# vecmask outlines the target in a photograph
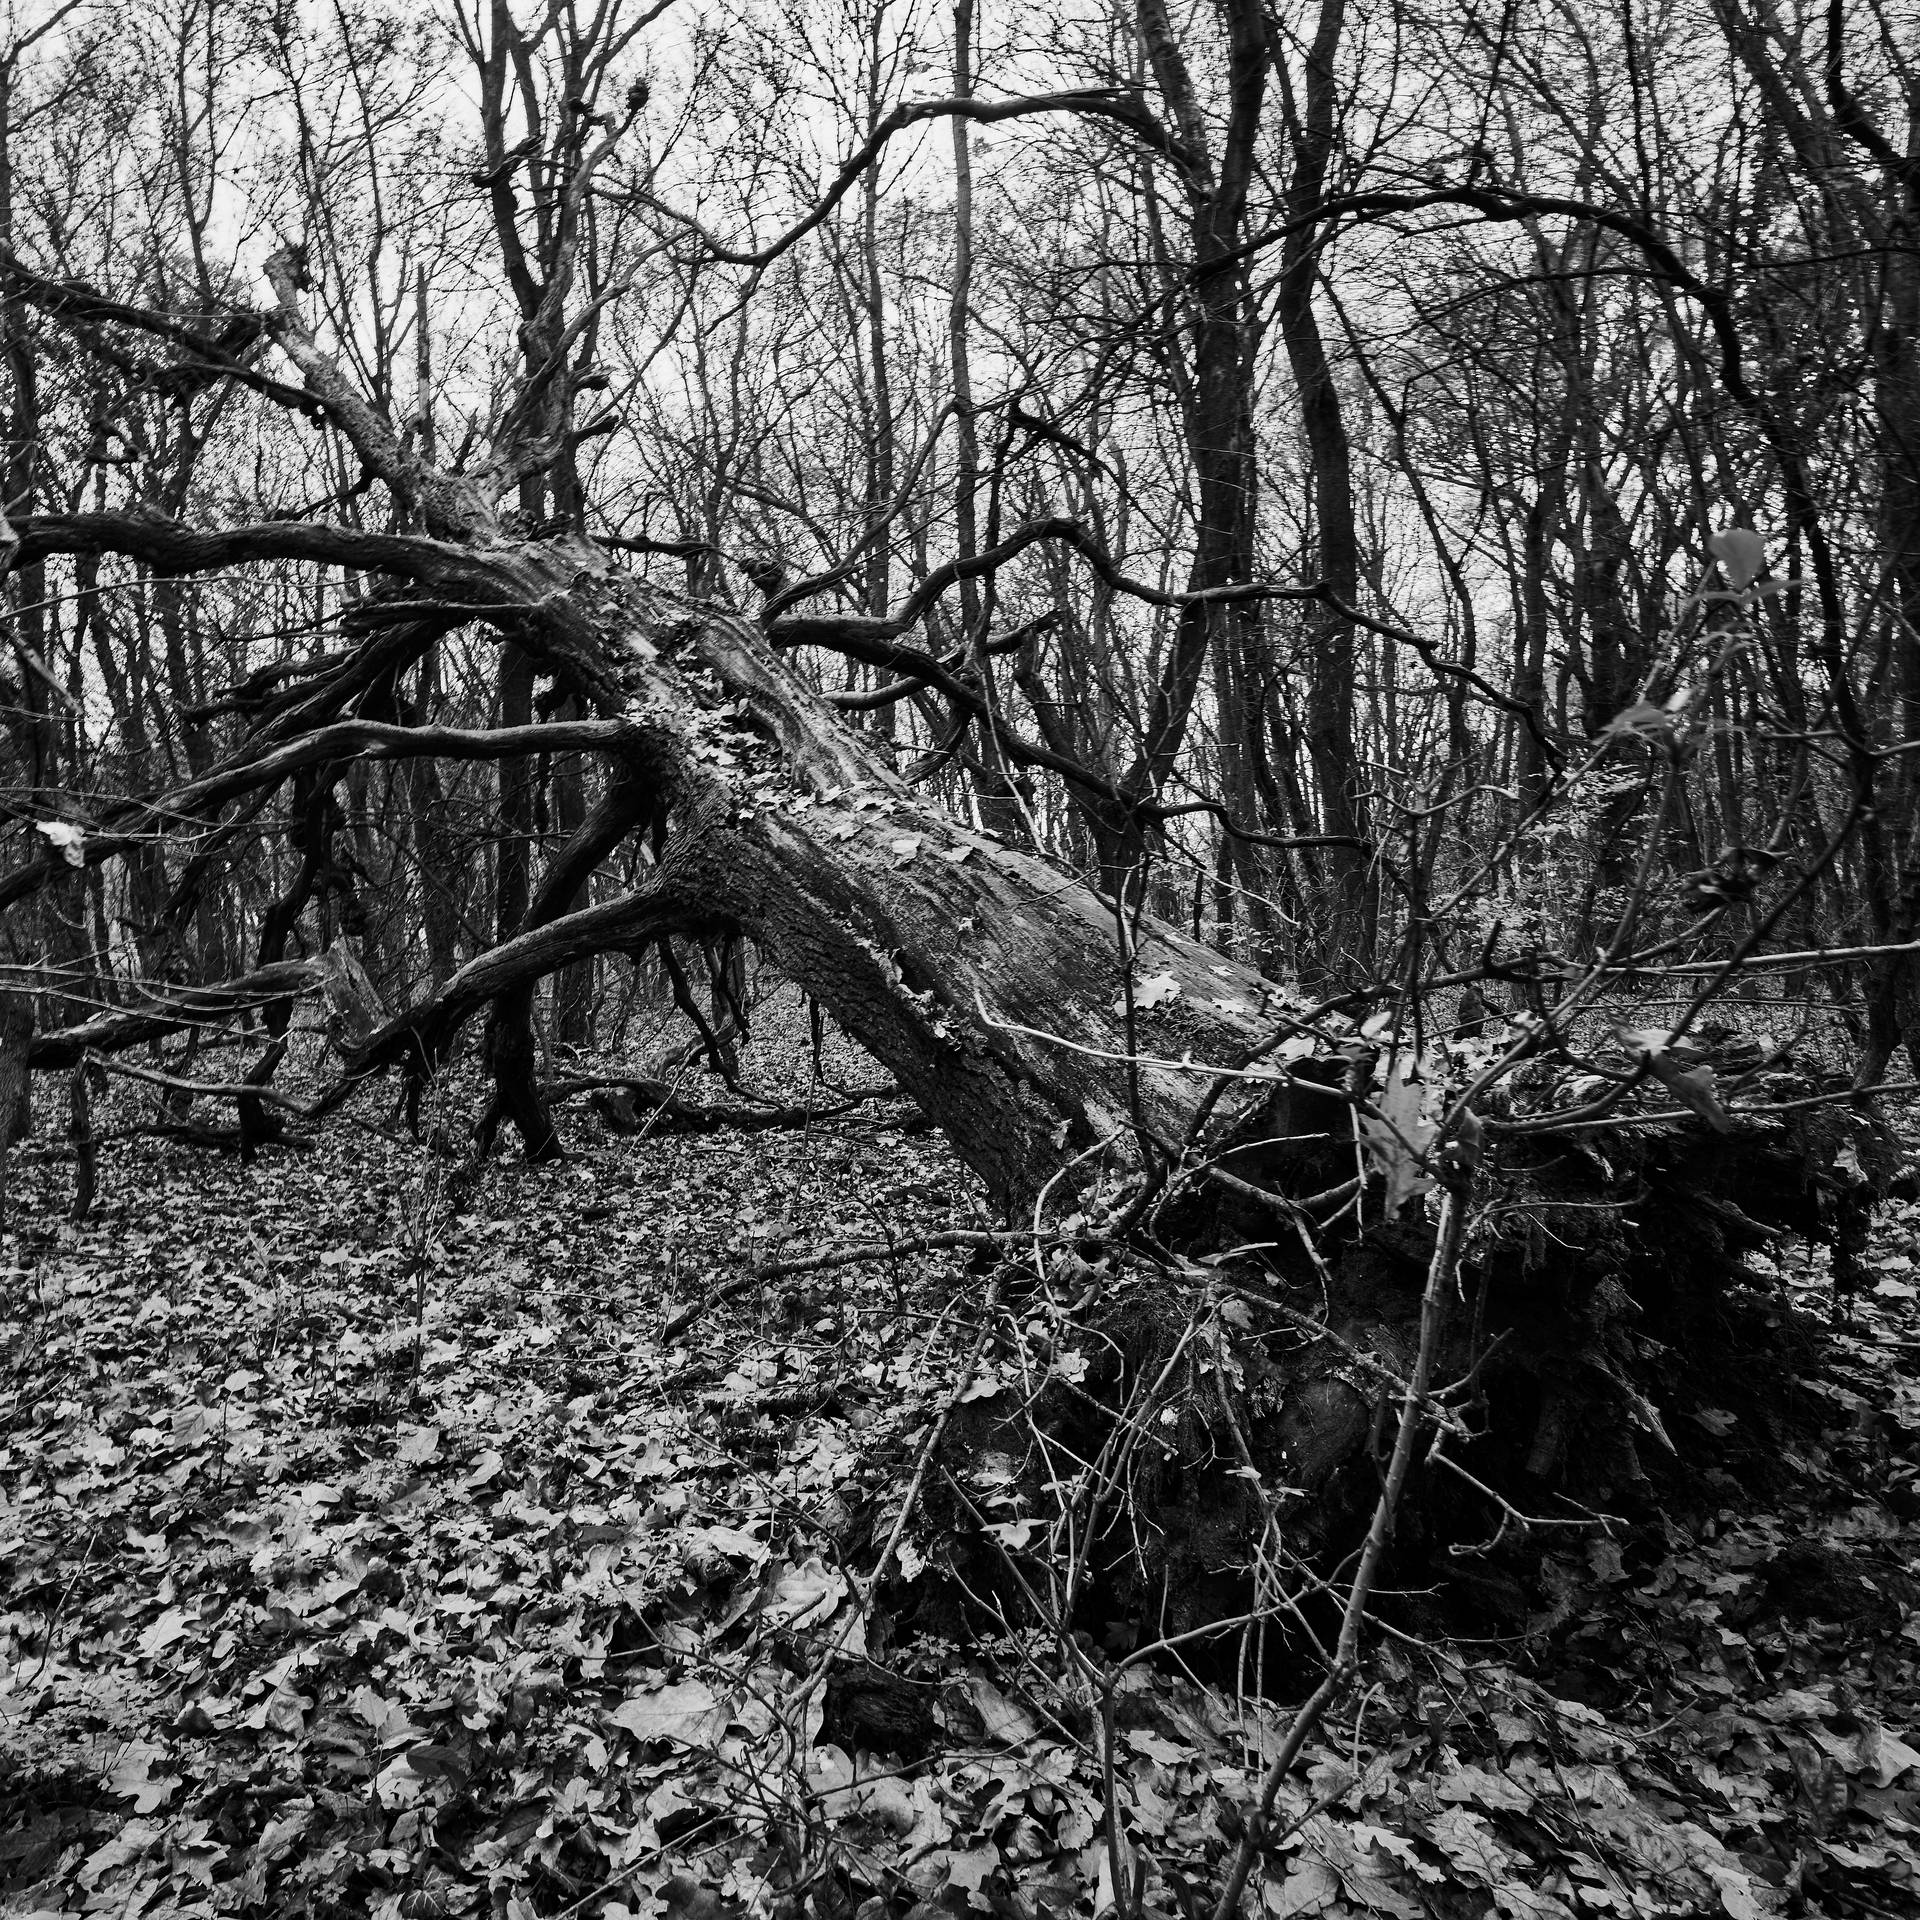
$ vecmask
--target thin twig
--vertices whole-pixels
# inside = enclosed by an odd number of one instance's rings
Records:
[[[727,1282],[673,1316],[661,1329],[660,1340],[669,1342],[714,1308],[772,1280],[904,1255],[940,1250],[998,1248],[1021,1236],[1010,1233],[955,1229],[945,1230],[894,1242],[864,1244],[855,1248],[793,1259],[763,1262]]]
[[[1349,1591],[1332,1663],[1321,1683],[1296,1713],[1263,1781],[1259,1803],[1249,1815],[1212,1920],[1234,1920],[1253,1865],[1266,1840],[1273,1806],[1305,1743],[1356,1666],[1366,1610],[1411,1466],[1445,1324],[1448,1293],[1459,1262],[1469,1195],[1450,1184],[1441,1190],[1441,1216],[1422,1300],[1420,1347],[1403,1396],[1395,1445]]]

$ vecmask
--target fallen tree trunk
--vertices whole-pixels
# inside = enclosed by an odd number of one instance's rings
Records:
[[[780,660],[757,624],[625,575],[589,540],[443,540],[383,534],[360,557],[407,582],[403,611],[451,608],[486,619],[582,697],[599,717],[568,735],[616,763],[620,819],[646,825],[656,857],[633,893],[551,918],[479,956],[420,1004],[347,1038],[354,1071],[437,1063],[467,1018],[583,956],[684,934],[745,936],[835,1017],[939,1127],[1005,1213],[1024,1217],[1048,1189],[1161,1178],[1184,1161],[1254,1208],[1188,1207],[1164,1223],[1184,1247],[1203,1252],[1259,1223],[1291,1234],[1317,1198],[1346,1205],[1355,1171],[1355,1119],[1387,1130],[1361,1044],[1243,964],[1109,898],[1045,860],[956,821],[924,800]],[[150,517],[90,516],[24,522],[22,552],[113,547],[169,569],[313,550],[315,528],[249,528],[195,536]],[[222,990],[184,990],[160,1008],[114,1014],[34,1041],[34,1066],[69,1066],[84,1050],[222,1012],[269,987],[265,975]],[[1262,1202],[1259,1126],[1281,1135],[1334,1134],[1327,1152],[1284,1155],[1293,1191]],[[1399,1157],[1412,1188],[1428,1177],[1446,1142],[1407,1140]],[[1392,1007],[1399,989],[1389,981],[1359,988],[1345,1005]],[[1350,1087],[1326,1057],[1343,1045],[1362,1070]],[[343,560],[353,537],[339,529],[325,557]],[[406,743],[390,728],[376,744],[391,757]]]
[[[868,1051],[942,1129],[1006,1218],[1037,1230],[1062,1291],[1116,1300],[1100,1327],[1121,1395],[1228,1292],[1254,1303],[1254,1327],[1288,1331],[1284,1358],[1262,1352],[1234,1419],[1266,1484],[1285,1488],[1299,1536],[1333,1542],[1374,1484],[1364,1450],[1418,1346],[1422,1281],[1432,1243],[1421,1190],[1476,1176],[1484,1197],[1438,1363],[1441,1381],[1478,1380],[1490,1409],[1465,1471],[1519,1499],[1636,1500],[1646,1479],[1642,1451],[1672,1447],[1653,1396],[1676,1381],[1661,1356],[1695,1343],[1751,1253],[1792,1232],[1827,1240],[1843,1267],[1862,1229],[1886,1143],[1864,1117],[1845,1110],[1737,1121],[1668,1101],[1673,1076],[1634,1075],[1666,1110],[1581,1121],[1581,1075],[1545,1059],[1488,1073],[1484,1113],[1433,1136],[1354,1027],[1151,917],[1124,914],[1087,884],[928,807],[778,661],[750,623],[581,563],[568,584],[551,578],[552,553],[521,552],[526,598],[550,624],[521,633],[560,672],[579,660],[630,729],[667,829],[650,881],[633,897],[550,923],[545,952],[500,950],[475,967],[550,969],[591,935],[595,917],[656,930],[729,930],[752,939]],[[1226,1602],[1196,1571],[1262,1525],[1196,1374],[1181,1427],[1210,1466],[1189,1474],[1169,1455],[1140,1506],[1197,1529],[1147,1569],[1187,1590],[1200,1611]],[[972,1421],[955,1431],[960,1453],[997,1444]],[[1068,1395],[1049,1417],[1089,1444]],[[1395,1004],[1386,982],[1351,997],[1355,1008]]]
[[[748,937],[869,1051],[948,1136],[1001,1208],[1019,1213],[1071,1166],[1088,1175],[1140,1172],[1163,1145],[1176,1151],[1214,1086],[1204,1066],[1236,1067],[1273,1033],[1282,995],[1250,969],[1151,919],[1132,918],[1046,861],[958,823],[925,802],[779,660],[756,625],[721,607],[687,600],[621,574],[600,550],[579,539],[478,545],[381,535],[363,557],[405,578],[424,606],[458,606],[490,621],[619,727],[578,737],[616,757],[624,781],[649,788],[661,850],[647,883],[635,893],[546,921],[470,962],[430,998],[348,1043],[355,1072],[441,1059],[462,1023],[487,1005],[594,951],[637,950],[668,934],[726,932]],[[311,548],[313,528],[250,528],[196,536],[151,517],[90,515],[23,525],[23,551],[116,549],[170,571]],[[225,1013],[281,983],[281,969],[228,989],[182,990],[154,1008],[113,1014],[35,1041],[35,1067],[68,1066],[91,1046],[114,1046]],[[312,972],[289,963],[282,992],[313,984]],[[26,870],[0,883],[11,898],[35,882]],[[222,795],[247,791],[238,768],[222,777]],[[279,777],[282,755],[259,757],[262,779]],[[1130,983],[1153,980],[1134,1020]],[[390,729],[377,744],[388,757],[401,750]]]
[[[118,553],[166,574],[212,571],[256,560],[304,560],[383,574],[397,589],[363,609],[363,618],[413,633],[483,619],[618,733],[583,726],[572,744],[612,755],[634,814],[649,813],[659,861],[634,895],[532,925],[457,973],[433,999],[350,1044],[359,1071],[403,1060],[418,1074],[441,1057],[461,1019],[586,954],[691,931],[747,936],[838,1020],[945,1132],[1001,1208],[1019,1213],[1068,1174],[1147,1173],[1162,1154],[1177,1154],[1218,1091],[1205,1066],[1239,1066],[1272,1034],[1281,996],[1249,969],[1098,894],[1042,860],[961,826],[927,803],[783,663],[755,622],[629,577],[583,535],[515,539],[498,508],[513,478],[540,473],[553,452],[508,437],[475,475],[444,472],[390,425],[316,339],[300,313],[301,263],[284,249],[265,268],[275,305],[259,323],[299,371],[305,392],[425,533],[376,533],[300,521],[195,529],[146,512],[38,516],[21,520],[11,560],[25,566],[57,553]],[[306,757],[281,720],[263,747],[220,770],[222,800]],[[1153,809],[1088,769],[1070,770],[1077,783],[1144,833]],[[503,1079],[500,1094],[536,1154],[550,1150],[546,1118]],[[0,880],[0,901],[47,883],[43,861]],[[972,717],[1007,752],[1032,753],[985,707]],[[126,821],[77,825],[78,849]],[[390,755],[405,748],[386,731],[358,742]],[[303,706],[316,733],[339,713]],[[57,305],[81,296],[33,284]]]
[[[1460,1236],[1482,1303],[1452,1326],[1464,1345],[1423,1343],[1419,1367],[1479,1366],[1496,1309],[1521,1324],[1491,1279],[1487,1226],[1502,1207],[1541,1213],[1525,1157],[1530,1136],[1645,1122],[1644,1095],[1725,1132],[1724,1159],[1691,1189],[1712,1205],[1766,1158],[1704,1077],[1631,1022],[1626,1057],[1607,1072],[1578,1074],[1565,1054],[1567,1008],[1596,1014],[1616,955],[1586,970],[1551,960],[1516,973],[1536,1023],[1461,1067],[1431,1100],[1436,1053],[1419,1034],[1423,907],[1410,897],[1407,970],[1309,1010],[1279,984],[1137,909],[1136,875],[1118,898],[931,805],[780,658],[759,623],[626,575],[585,536],[516,537],[494,503],[552,454],[504,443],[486,482],[433,470],[345,380],[300,323],[293,262],[276,259],[271,329],[332,421],[424,533],[384,534],[281,522],[206,531],[137,513],[23,519],[15,559],[113,551],[167,573],[298,559],[385,574],[394,591],[362,608],[362,620],[415,635],[485,621],[596,718],[567,726],[566,750],[603,755],[612,769],[607,800],[574,833],[520,931],[469,962],[418,1004],[380,1022],[359,1002],[337,1028],[352,1080],[397,1064],[418,1078],[438,1067],[462,1024],[578,960],[691,935],[751,940],[848,1032],[947,1136],[1006,1220],[1032,1232],[1038,1273],[1091,1301],[1119,1286],[1117,1260],[1147,1274],[1147,1314],[1183,1316],[1243,1257],[1306,1345],[1282,1373],[1279,1432],[1234,1430],[1250,1472],[1269,1466],[1309,1500],[1324,1494],[1368,1435],[1375,1384],[1411,1378],[1408,1327],[1434,1321],[1424,1194],[1438,1184],[1457,1224],[1477,1186],[1496,1193]],[[345,667],[289,717],[195,787],[189,810],[209,815],[343,749],[495,757],[540,729],[465,735],[364,724],[340,734]],[[862,656],[919,684],[942,682],[999,754],[1052,770],[1144,845],[1166,810],[1022,740],[929,654],[882,639]],[[35,1064],[65,1065],[105,1039],[183,1022],[179,998],[162,1013],[123,1013],[35,1043]],[[538,1156],[555,1144],[523,1055],[493,1060],[503,1112]],[[629,894],[566,912],[589,868],[642,830],[651,861]],[[62,855],[90,859],[155,814],[152,807],[62,822]],[[1604,1366],[1606,1316],[1574,1316],[1564,1352]],[[1542,1412],[1525,1450],[1537,1462],[1565,1457],[1562,1414]],[[0,903],[45,885],[53,864],[45,858],[0,879]],[[1573,1211],[1625,1205],[1608,1171]],[[1424,994],[1485,976],[1472,970],[1425,981]],[[1545,1075],[1515,1104],[1521,1065]],[[1378,1033],[1334,1016],[1376,1011]]]
[[[422,540],[410,544],[416,586],[437,597],[461,596],[621,726],[607,740],[630,780],[649,787],[662,846],[647,883],[630,895],[549,920],[472,961],[431,998],[391,1019],[349,1051],[357,1071],[443,1054],[461,1024],[482,1007],[594,951],[637,949],[667,934],[727,931],[753,939],[785,975],[820,1002],[949,1136],[1000,1206],[1020,1211],[1068,1167],[1137,1172],[1162,1142],[1178,1146],[1215,1084],[1205,1066],[1236,1067],[1273,1033],[1283,996],[1252,970],[1150,918],[1121,921],[1117,907],[1047,862],[958,823],[923,801],[837,715],[784,669],[756,627],[739,616],[624,577],[597,550],[574,540],[472,550]],[[1154,981],[1129,1032],[1130,982]]]

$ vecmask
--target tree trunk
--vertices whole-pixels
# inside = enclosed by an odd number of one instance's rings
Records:
[[[361,1052],[364,1062],[404,1057],[417,1030],[434,1044],[486,998],[597,950],[632,949],[665,933],[743,933],[895,1075],[1004,1207],[1019,1213],[1066,1167],[1137,1169],[1181,1143],[1211,1081],[1180,1060],[1238,1064],[1269,1030],[1259,1017],[1275,991],[1250,970],[1150,918],[1138,932],[1134,977],[1169,974],[1180,989],[1138,1017],[1139,1068],[1129,1071],[1124,972],[1112,904],[1043,861],[954,822],[921,801],[859,733],[785,671],[753,623],[618,574],[598,551],[572,539],[447,555],[463,594],[486,591],[528,658],[574,687],[598,714],[627,718],[626,780],[643,783],[667,828],[653,876],[636,893],[543,922],[578,884],[564,851],[551,876],[555,897],[531,904],[528,929],[457,973],[436,1006],[401,1014]],[[604,808],[581,827],[604,857]],[[751,716],[750,735],[730,717],[742,700]],[[719,699],[680,668],[719,682]],[[495,1033],[518,1024],[504,1004]],[[640,814],[622,788],[624,818]]]
[[[589,959],[564,971],[554,982],[553,1011],[553,1037],[556,1044],[583,1052],[593,1047],[597,974],[595,961]],[[553,824],[567,841],[579,833],[588,815],[583,757],[574,751],[555,753],[551,766]],[[586,875],[566,902],[564,911],[584,904],[587,896]],[[578,701],[567,700],[560,709],[561,718],[579,718]]]
[[[1360,549],[1354,497],[1351,447],[1338,387],[1314,306],[1323,234],[1306,222],[1323,197],[1334,144],[1338,103],[1334,66],[1344,28],[1346,0],[1322,0],[1315,36],[1304,63],[1304,111],[1289,110],[1289,131],[1295,148],[1295,173],[1287,198],[1292,230],[1282,249],[1283,268],[1276,294],[1276,314],[1298,391],[1302,430],[1311,470],[1317,576],[1343,606],[1359,602]],[[1332,975],[1364,975],[1371,962],[1376,912],[1368,884],[1367,830],[1355,736],[1356,660],[1353,623],[1337,606],[1319,605],[1309,612],[1306,744],[1318,793],[1321,830],[1338,842],[1325,850],[1329,893],[1322,959]]]
[[[1193,1257],[1251,1246],[1275,1249],[1248,1284],[1313,1337],[1277,1364],[1249,1443],[1291,1486],[1311,1492],[1329,1540],[1340,1537],[1341,1466],[1366,1445],[1379,1372],[1407,1365],[1430,1232],[1418,1208],[1326,1230],[1311,1255],[1295,1252],[1317,1197],[1352,1198],[1356,1133],[1344,1060],[1250,1066],[1256,1049],[1288,1032],[1278,988],[1165,923],[1129,916],[1131,967],[1110,900],[1037,858],[929,808],[827,704],[787,674],[755,625],[618,574],[581,542],[485,550],[465,557],[458,591],[471,602],[483,572],[497,601],[523,609],[516,641],[619,725],[618,776],[531,906],[532,922],[570,896],[575,875],[634,827],[652,826],[660,856],[634,893],[546,921],[460,970],[441,999],[391,1020],[356,1051],[362,1067],[441,1048],[459,1021],[583,956],[679,936],[743,934],[834,1017],[943,1131],[1007,1222],[1024,1229],[1086,1209],[1100,1261],[1099,1223],[1184,1148],[1188,1188],[1157,1215],[1154,1241],[1186,1258],[1157,1267],[1161,1286],[1235,1286],[1240,1263],[1193,1265]],[[1634,1309],[1684,1322],[1688,1341],[1743,1249],[1781,1231],[1834,1234],[1823,1171],[1851,1134],[1831,1116],[1815,1116],[1804,1140],[1780,1124],[1734,1140],[1704,1128],[1617,1144],[1648,1219],[1582,1250],[1575,1304],[1541,1290],[1524,1235],[1488,1253],[1499,1314],[1525,1331],[1488,1375],[1507,1445],[1525,1453],[1525,1422],[1539,1413],[1534,1453],[1542,1479],[1621,1495],[1641,1484],[1622,1399],[1592,1357],[1632,1370],[1616,1321]],[[1587,1170],[1569,1187],[1564,1149],[1553,1140],[1501,1144],[1501,1177],[1524,1203],[1574,1221],[1617,1212],[1615,1176]],[[1482,1328],[1464,1314],[1443,1361],[1464,1373]],[[1734,1194],[1736,1231],[1692,1197]],[[1541,1406],[1541,1381],[1597,1382]],[[1631,1308],[1611,1277],[1638,1259]],[[1353,1087],[1367,1091],[1372,1061],[1364,1055]]]
[[[0,991],[0,1230],[4,1230],[9,1220],[11,1150],[15,1141],[28,1135],[32,1128],[31,1084],[28,1059],[34,1031],[34,1005],[31,995],[8,988]]]
[[[537,1161],[554,1158],[560,1150],[557,1133],[538,1088],[531,993],[498,1007],[487,1029],[486,1055],[495,1090],[479,1134],[482,1152],[490,1150],[501,1121],[511,1119],[520,1135],[528,1157]],[[500,776],[500,832],[495,903],[496,940],[507,941],[527,927],[534,818],[535,783],[532,763],[524,757],[503,763]],[[535,660],[517,646],[509,646],[502,659],[499,686],[501,726],[526,727],[533,719]]]

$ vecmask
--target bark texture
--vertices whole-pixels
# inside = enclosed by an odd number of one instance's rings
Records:
[[[631,581],[571,546],[562,554],[528,548],[498,563],[523,577],[527,602],[551,615],[522,642],[583,683],[601,714],[627,722],[670,826],[653,884],[655,918],[744,932],[898,1078],[1004,1206],[1024,1206],[1072,1160],[1135,1167],[1162,1142],[1178,1144],[1210,1082],[1188,1062],[1236,1065],[1270,1030],[1276,991],[1259,976],[1162,923],[1129,919],[1125,942],[1112,904],[1040,859],[954,821],[921,800],[837,715],[787,674],[756,627],[732,612]],[[1131,1037],[1143,1059],[1129,1071],[1125,945],[1134,979],[1160,982]],[[556,558],[573,576],[552,581]]]

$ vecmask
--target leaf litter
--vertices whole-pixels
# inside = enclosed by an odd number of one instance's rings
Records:
[[[659,1916],[990,1914],[1086,1920],[1135,1897],[1154,1920],[1205,1916],[1290,1710],[1249,1684],[1139,1662],[1116,1675],[1109,1724],[1040,1635],[879,1640],[943,1546],[906,1506],[918,1449],[941,1409],[1017,1371],[975,1366],[964,1252],[904,1255],[740,1294],[666,1345],[654,1333],[675,1310],[785,1247],[813,1252],[985,1223],[939,1140],[872,1108],[797,1132],[609,1139],[576,1120],[571,1162],[547,1172],[491,1165],[459,1211],[436,1210],[426,1149],[368,1123],[249,1167],[127,1139],[104,1155],[104,1202],[85,1224],[60,1223],[63,1169],[25,1157],[3,1318],[7,1349],[0,1451],[0,1899],[11,1914]],[[1920,1909],[1920,1333],[1909,1274],[1920,1207],[1884,1215],[1871,1286],[1798,1383],[1810,1436],[1767,1505],[1712,1463],[1694,1509],[1547,1558],[1548,1610],[1504,1641],[1386,1640],[1361,1697],[1302,1754],[1246,1906],[1273,1917],[1894,1914]],[[905,1681],[916,1703],[890,1721],[846,1707],[868,1669]],[[1750,1446],[1737,1413],[1710,1408],[1695,1424],[1708,1463]],[[1825,1275],[1808,1263],[1778,1276],[1788,1310],[1828,1314]],[[1028,1546],[1030,1520],[982,1522],[1009,1551]],[[891,1537],[883,1605],[869,1610],[871,1571]]]

